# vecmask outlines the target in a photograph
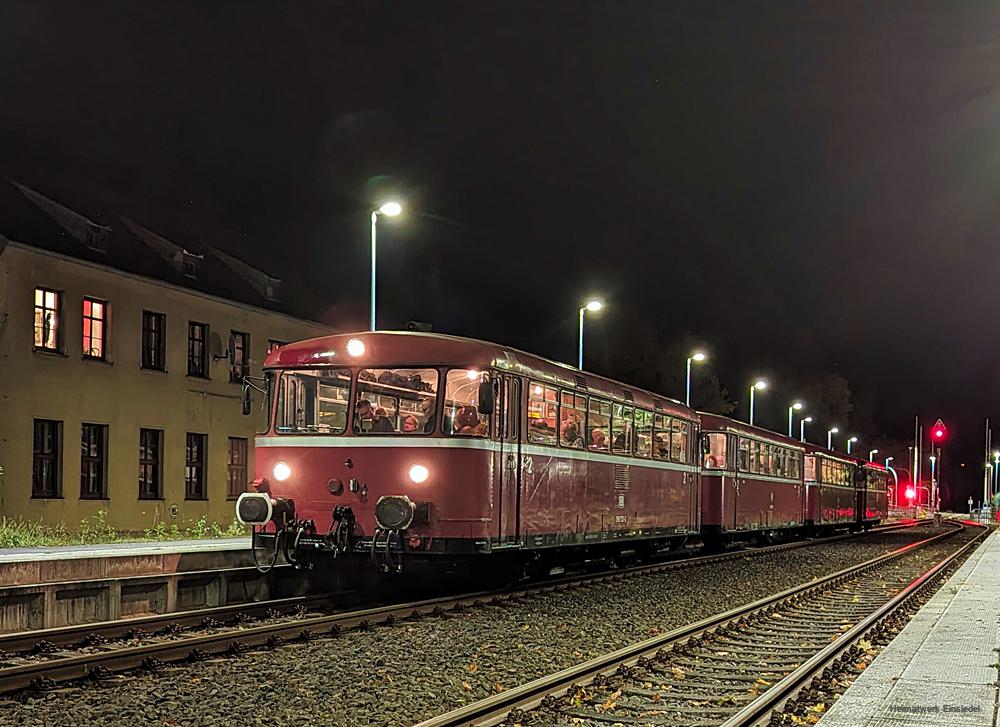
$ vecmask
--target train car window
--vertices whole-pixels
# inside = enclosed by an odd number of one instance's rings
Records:
[[[452,369],[447,372],[444,405],[444,433],[448,435],[470,437],[483,437],[489,435],[489,417],[479,412],[478,404],[480,382],[489,379],[489,373],[470,368],[471,369]],[[404,418],[404,425],[410,425]]]
[[[616,454],[625,455],[631,454],[632,443],[633,407],[615,403],[613,407],[612,426],[612,452]]]
[[[558,393],[556,389],[536,382],[530,382],[529,387],[527,419],[528,425],[527,431],[529,443],[556,445],[556,431],[558,411]]]
[[[584,449],[584,440],[586,413],[586,397],[570,391],[560,391],[560,422],[559,437],[560,445],[567,448]]]
[[[346,430],[348,405],[350,395],[351,375],[348,369],[315,368],[306,370],[287,370],[281,373],[278,383],[277,405],[275,413],[275,431],[280,434],[340,434]]]
[[[607,401],[591,397],[589,401],[589,407],[587,424],[588,438],[588,448],[594,451],[605,452],[609,451],[610,435],[611,404]]]
[[[653,451],[652,452],[654,459],[666,461],[670,459],[670,417],[660,414],[656,414],[654,418]]]
[[[753,474],[760,474],[761,459],[760,454],[760,443],[755,440],[748,440],[749,454],[749,472]]]
[[[817,479],[816,464],[816,457],[810,455],[804,457],[804,479],[808,482],[815,482]]]
[[[801,460],[801,454],[792,450],[789,455],[788,462],[788,470],[787,475],[789,478],[800,479],[800,474],[801,470],[800,466]]]
[[[635,433],[634,452],[638,457],[647,458],[651,457],[652,439],[653,413],[647,410],[639,409],[635,409]]]
[[[748,472],[750,467],[750,442],[747,438],[740,437],[738,447],[738,467],[740,472]]]
[[[705,469],[727,469],[727,434],[716,432],[702,434],[705,444],[704,465]]]
[[[689,445],[690,423],[676,418],[671,418],[671,460],[679,463],[686,464],[689,460]]]
[[[778,477],[784,477],[786,470],[786,464],[787,451],[784,447],[776,446],[774,448],[774,475]]]
[[[434,368],[387,368],[383,369],[363,369],[358,373],[357,390],[354,409],[353,428],[355,433],[364,435],[385,434],[419,435],[434,432],[439,373]]]

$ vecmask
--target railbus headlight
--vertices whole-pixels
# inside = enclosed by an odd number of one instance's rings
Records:
[[[280,482],[286,481],[291,476],[291,468],[285,463],[279,461],[274,465],[272,473],[276,480]]]
[[[426,481],[429,476],[429,470],[426,466],[419,464],[413,464],[409,470],[409,477],[413,483],[420,484]]]

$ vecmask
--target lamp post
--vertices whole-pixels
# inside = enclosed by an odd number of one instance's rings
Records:
[[[767,382],[761,379],[750,386],[749,393],[750,397],[749,402],[749,424],[753,426],[754,414],[755,390],[765,390],[767,387]]]
[[[694,353],[686,359],[686,395],[685,402],[686,406],[690,407],[691,391],[691,382],[692,362],[700,363],[705,361],[707,357],[703,352],[698,351]]]
[[[588,302],[579,309],[579,325],[578,348],[578,369],[583,370],[584,342],[584,320],[586,311],[595,312],[600,311],[603,307],[603,303],[599,300],[594,299]]]
[[[852,445],[858,441],[858,437],[852,435],[847,441],[847,454],[850,454],[852,449]]]
[[[827,431],[827,448],[832,450],[832,435],[840,432],[838,427],[834,427]]]
[[[993,484],[989,496],[989,502],[992,502],[992,499],[998,487],[998,475],[1000,475],[1000,451],[994,451],[994,466],[993,464],[994,471]]]
[[[796,401],[789,406],[788,411],[788,437],[793,437],[793,412],[802,409],[803,405],[801,401]]]
[[[932,494],[935,490],[936,484],[936,466],[937,458],[934,454],[930,456],[931,472],[931,480],[930,487],[928,490],[928,507],[932,512],[934,508],[934,504],[932,501]]]
[[[879,453],[879,449],[872,449],[870,450],[869,451],[869,462],[873,462],[874,455]]]
[[[379,214],[391,217],[398,216],[402,210],[401,204],[390,200],[371,212],[371,223],[370,227],[371,239],[371,266],[370,289],[370,331],[376,331],[376,260],[377,238],[377,222]]]
[[[805,425],[812,422],[813,420],[812,416],[808,416],[800,420],[800,442],[805,442]]]

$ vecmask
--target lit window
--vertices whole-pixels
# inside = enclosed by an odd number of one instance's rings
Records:
[[[106,352],[107,324],[107,302],[91,298],[84,298],[82,315],[83,333],[82,347],[84,357],[104,359]]]
[[[53,290],[36,287],[34,303],[34,347],[39,350],[56,351],[60,350],[61,334],[61,294]]]

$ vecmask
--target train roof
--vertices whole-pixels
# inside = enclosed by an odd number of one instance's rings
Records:
[[[813,444],[808,442],[804,444],[807,454],[814,454],[834,459],[857,466],[862,463],[862,461],[848,454],[834,451],[820,445]]]
[[[705,412],[698,412],[703,430],[716,430],[736,432],[766,440],[800,450],[805,449],[806,445],[791,437],[764,428],[751,425],[726,416]]]
[[[697,419],[695,411],[676,400],[507,346],[474,339],[435,333],[404,331],[367,332],[336,334],[309,339],[285,345],[269,354],[264,365],[265,369],[317,366],[355,366],[369,364],[376,367],[425,366],[492,367],[524,375],[543,382],[580,390],[637,406],[691,419]],[[347,344],[354,338],[365,344],[364,353],[355,357],[347,354]]]

